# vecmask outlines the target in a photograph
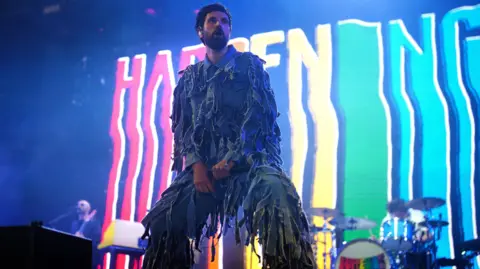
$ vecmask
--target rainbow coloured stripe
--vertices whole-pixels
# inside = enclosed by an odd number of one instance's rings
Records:
[[[385,260],[385,256],[386,255],[382,254],[377,256],[361,259],[355,259],[343,257],[340,258],[340,262],[339,269],[385,269],[386,267]]]

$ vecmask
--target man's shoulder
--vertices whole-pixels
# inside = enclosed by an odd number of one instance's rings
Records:
[[[261,58],[257,55],[251,52],[238,52],[237,60],[244,60],[257,66],[262,66],[267,62]]]
[[[180,76],[182,76],[186,74],[192,74],[199,71],[201,67],[205,63],[202,61],[196,62],[198,63],[188,65],[187,67],[179,71],[178,74]]]

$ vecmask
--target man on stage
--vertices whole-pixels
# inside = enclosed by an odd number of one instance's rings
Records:
[[[77,202],[76,210],[78,218],[72,222],[71,229],[71,233],[83,238],[91,239],[92,243],[92,268],[95,268],[102,263],[102,258],[97,248],[101,238],[101,226],[99,222],[95,219],[96,210],[91,211],[91,206],[89,202],[85,200],[81,200]]]
[[[387,205],[387,209],[388,213],[386,217],[382,220],[382,224],[392,218],[398,218],[404,220],[408,220],[412,222],[415,226],[415,236],[416,240],[420,242],[424,242],[432,239],[432,235],[429,231],[427,227],[420,226],[419,224],[425,220],[425,216],[422,211],[417,210],[413,209],[407,207],[406,201],[402,199],[396,199],[391,201]]]
[[[201,238],[216,236],[219,224],[225,230],[233,219],[237,241],[240,241],[239,228],[245,225],[248,235],[245,243],[254,245],[256,235],[262,247],[263,267],[273,269],[295,269],[314,268],[314,261],[308,233],[308,222],[302,209],[300,199],[291,181],[281,168],[283,162],[280,156],[280,130],[276,121],[278,113],[268,74],[264,69],[264,62],[254,54],[238,52],[228,43],[232,24],[231,15],[225,7],[219,4],[204,6],[198,13],[195,28],[198,36],[206,46],[207,52],[205,60],[188,67],[183,73],[174,92],[172,127],[174,134],[174,169],[177,173],[176,178],[142,222],[150,232],[149,245],[146,251],[143,269],[177,269],[190,268],[193,263],[193,249],[198,248]],[[244,218],[236,220],[241,206]],[[190,239],[194,239],[194,245],[189,244]],[[215,246],[211,245],[214,257]]]

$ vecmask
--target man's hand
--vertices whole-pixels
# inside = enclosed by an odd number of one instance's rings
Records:
[[[214,188],[212,183],[209,178],[207,173],[208,171],[207,167],[201,162],[198,162],[193,165],[193,173],[195,189],[200,192],[205,193],[207,193],[214,192]]]
[[[369,233],[370,235],[369,239],[374,241],[378,241],[377,237],[373,234],[372,229],[369,229]],[[367,219],[367,216],[366,217]]]
[[[76,231],[75,236],[83,238],[84,238],[86,237],[82,234],[84,233],[78,232],[77,233]]]
[[[225,160],[222,160],[212,168],[212,172],[215,179],[221,179],[230,176],[230,171],[233,166],[234,166],[234,162],[232,161],[231,160],[228,164]]]

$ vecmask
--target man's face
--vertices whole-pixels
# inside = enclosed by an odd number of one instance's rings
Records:
[[[77,206],[77,212],[80,213],[88,213],[90,210],[90,205],[87,201],[83,200],[79,200],[81,201],[78,201]]]
[[[394,217],[401,218],[399,219],[404,219],[408,217],[409,213],[408,215],[408,211],[402,210],[398,210],[400,211],[393,212]]]
[[[230,36],[231,29],[230,28],[230,22],[228,17],[225,13],[218,11],[214,11],[207,14],[203,27],[203,29],[199,30],[199,37],[203,39],[206,46],[215,51],[219,51],[226,47],[228,43]]]

